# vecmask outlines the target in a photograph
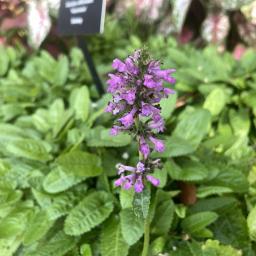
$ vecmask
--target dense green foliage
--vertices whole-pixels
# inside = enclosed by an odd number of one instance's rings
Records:
[[[99,98],[90,78],[81,53],[78,49],[73,48],[68,56],[62,55],[56,60],[44,51],[29,57],[24,50],[0,49],[0,183],[0,255],[49,256],[78,255],[127,256],[141,255],[144,215],[150,214],[150,255],[166,254],[176,256],[255,255],[256,227],[256,170],[254,149],[256,138],[256,53],[250,50],[238,63],[227,53],[220,55],[211,46],[200,51],[188,46],[180,48],[172,38],[153,37],[148,39],[147,46],[154,55],[163,61],[164,66],[177,69],[177,95],[161,102],[167,128],[163,136],[166,142],[166,152],[154,156],[162,158],[163,168],[154,174],[161,180],[160,188],[145,192],[134,200],[132,191],[121,191],[112,185],[116,175],[115,165],[120,162],[134,165],[137,160],[137,148],[129,135],[110,136],[108,130],[112,123],[111,116],[103,112],[110,95]],[[90,40],[91,47],[103,79],[111,67],[111,60],[115,57],[124,57],[144,44],[136,36],[131,36],[128,42],[115,40],[122,35],[117,24],[111,22],[106,34],[112,36]],[[179,194],[184,194],[182,184],[196,186],[195,200],[189,207]],[[146,206],[150,195],[151,207]],[[133,210],[132,205],[139,207]]]

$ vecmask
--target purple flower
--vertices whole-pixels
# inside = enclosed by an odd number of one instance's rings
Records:
[[[162,140],[157,139],[152,137],[151,135],[149,138],[150,140],[154,145],[155,150],[158,152],[163,152],[165,150],[165,146]]]
[[[160,110],[155,107],[152,105],[151,104],[142,102],[141,113],[143,116],[147,116],[154,115],[152,116],[159,115],[160,115]]]
[[[158,88],[162,86],[162,82],[161,81],[157,81],[153,79],[155,78],[151,75],[146,74],[145,76],[144,74],[144,82],[143,84],[147,87],[152,89],[153,88]]]
[[[140,162],[139,161],[136,167],[137,168],[137,172],[142,173],[145,171],[145,167],[144,163]]]
[[[117,166],[118,170],[118,174],[121,174],[125,172],[125,171],[134,172],[136,171],[136,168],[135,167],[127,166],[122,164],[118,164]]]
[[[163,141],[156,138],[157,134],[164,131],[164,121],[161,115],[160,101],[165,98],[174,93],[172,89],[164,87],[164,81],[172,84],[176,81],[172,75],[175,69],[161,69],[161,65],[160,61],[151,60],[149,54],[144,50],[138,50],[131,56],[122,61],[118,59],[114,60],[112,65],[116,72],[115,74],[109,74],[108,87],[108,92],[112,93],[113,99],[104,110],[118,116],[116,124],[111,129],[111,135],[116,135],[121,131],[128,131],[136,138],[137,138],[141,161],[134,167],[119,164],[118,167],[120,178],[115,181],[115,186],[120,186],[125,189],[134,188],[135,192],[139,193],[143,191],[146,180],[155,186],[159,186],[159,180],[149,174],[153,172],[153,169],[159,167],[159,160],[152,161],[149,154],[154,150],[158,152],[163,152],[165,148]]]
[[[135,167],[134,167],[118,164],[118,174],[122,176],[113,183],[117,187],[121,186],[122,188],[127,190],[132,188],[133,186],[136,193],[141,193],[145,187],[145,183],[144,185],[145,180],[149,181],[151,184],[155,186],[159,186],[160,182],[160,181],[151,175],[147,174],[148,169],[143,162],[138,162],[135,169]],[[159,161],[159,159],[154,161],[151,163],[154,164],[158,165]],[[125,171],[130,173],[129,175],[125,175]]]
[[[139,161],[136,167],[137,168],[120,164],[118,166],[118,174],[122,176],[114,182],[114,185],[117,186],[121,186],[125,189],[131,189],[133,185],[134,187],[135,192],[139,193],[143,191],[144,187],[143,180],[145,169],[145,167],[143,163]],[[133,173],[128,175],[125,176],[124,173],[127,172],[127,171]]]
[[[139,70],[138,68],[135,64],[131,58],[127,58],[125,61],[126,67],[128,72],[134,75],[138,75],[139,74]]]
[[[154,120],[148,123],[148,127],[153,130],[156,130],[158,132],[163,132],[164,130],[164,121],[160,116],[159,120],[157,115],[156,115]]]
[[[110,131],[110,135],[114,136],[118,135],[120,131],[120,127],[116,126],[113,126]]]
[[[157,187],[158,185],[159,187],[160,181],[154,177],[150,175],[147,175],[146,178],[151,184]]]
[[[110,93],[114,93],[119,89],[125,84],[125,82],[124,78],[121,77],[117,75],[111,74],[109,74],[110,79],[107,82],[108,86],[108,90],[106,90]]]
[[[133,105],[136,98],[136,89],[129,89],[131,90],[126,90],[126,91],[120,94],[120,98],[124,99],[129,105]]]
[[[144,138],[144,137],[141,136],[139,140],[139,150],[142,154],[145,159],[147,159],[150,153],[150,148],[148,144],[146,142]]]
[[[121,61],[119,59],[115,59],[113,62],[112,67],[118,71],[120,72],[124,72],[128,69],[126,69],[126,65]]]
[[[135,108],[131,111],[131,112],[125,115],[121,118],[119,120],[125,128],[129,128],[134,122],[134,115],[136,111]]]
[[[175,91],[169,88],[164,88],[163,91],[165,96],[167,97],[171,94],[175,94]]]
[[[136,193],[141,193],[143,191],[144,187],[143,180],[142,181],[142,176],[140,175],[136,180],[136,181],[134,185],[134,189]]]

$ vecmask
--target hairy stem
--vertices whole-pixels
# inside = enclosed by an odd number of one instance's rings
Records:
[[[148,214],[148,215],[144,222],[144,240],[142,254],[141,256],[148,256],[149,252],[149,248],[150,236],[150,214]]]

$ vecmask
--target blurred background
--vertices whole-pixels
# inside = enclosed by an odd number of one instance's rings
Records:
[[[240,58],[246,47],[253,47],[256,42],[256,2],[251,0],[145,0],[129,0],[125,1],[111,0],[107,0],[107,10],[106,33],[101,37],[108,37],[109,27],[118,26],[121,31],[119,40],[127,39],[130,35],[139,36],[142,40],[146,40],[151,34],[166,36],[172,35],[177,38],[179,43],[183,44],[191,42],[198,47],[202,47],[210,43],[217,45],[219,50],[222,51],[226,49],[234,52],[236,58]],[[50,47],[52,51],[63,51],[67,45],[66,40],[57,38],[56,31],[56,20],[60,4],[60,0],[0,0],[0,44],[11,44],[20,43],[35,48],[41,47],[45,48]]]

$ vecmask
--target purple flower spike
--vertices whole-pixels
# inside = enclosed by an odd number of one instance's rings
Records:
[[[157,138],[157,134],[164,131],[165,124],[161,114],[161,109],[160,102],[163,98],[167,98],[176,92],[170,88],[165,88],[163,84],[167,83],[171,84],[175,83],[175,78],[171,75],[176,71],[173,69],[161,69],[161,62],[151,59],[148,53],[144,50],[137,50],[134,54],[122,61],[116,58],[111,66],[117,71],[113,74],[109,74],[108,87],[108,92],[112,94],[113,98],[106,108],[105,111],[119,116],[118,117],[110,132],[112,136],[116,135],[120,132],[127,131],[137,139],[138,144],[138,149],[140,153],[140,162],[134,167],[118,164],[118,173],[121,177],[115,181],[115,186],[120,186],[124,189],[129,189],[134,188],[136,193],[142,192],[145,186],[146,180],[155,186],[159,186],[159,180],[148,174],[153,173],[153,169],[161,166],[158,160],[151,160],[150,153],[154,150],[158,152],[162,152],[166,149],[163,141]]]

